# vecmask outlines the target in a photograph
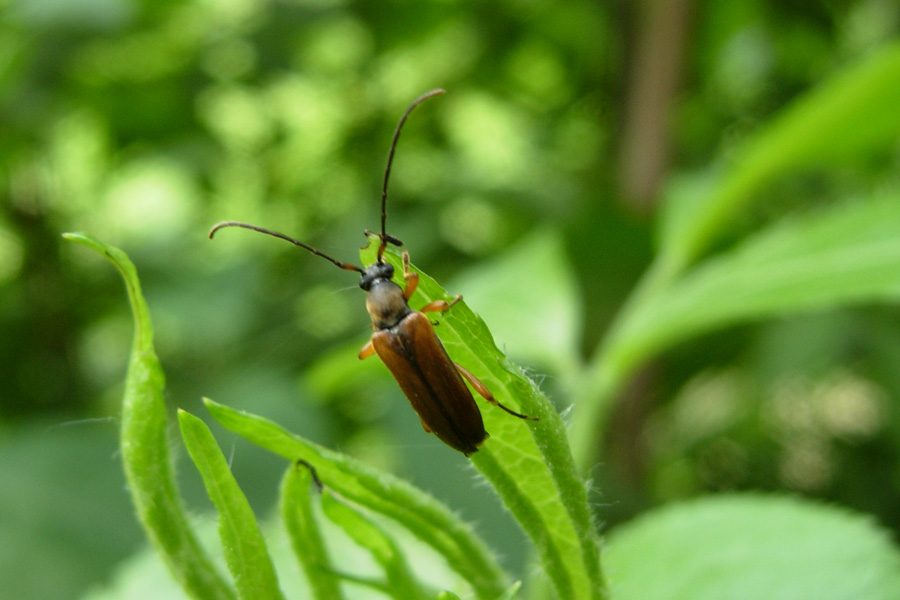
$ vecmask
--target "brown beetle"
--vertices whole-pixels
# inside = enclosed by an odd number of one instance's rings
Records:
[[[411,104],[401,118],[393,136],[383,183],[380,243],[375,263],[364,269],[332,258],[312,247],[278,232],[240,222],[228,221],[216,224],[209,232],[210,239],[220,229],[227,227],[241,227],[283,239],[326,259],[343,269],[361,273],[360,287],[368,293],[366,304],[375,333],[359,353],[360,360],[377,354],[389,369],[419,416],[425,431],[433,433],[446,444],[468,456],[477,450],[487,437],[481,414],[465,381],[489,402],[521,419],[538,420],[513,411],[499,403],[482,383],[466,369],[451,360],[424,312],[444,312],[462,298],[458,295],[452,301],[436,300],[415,311],[407,304],[418,284],[418,275],[410,269],[408,251],[402,252],[404,288],[393,282],[394,267],[383,258],[388,242],[400,247],[403,242],[386,233],[386,199],[391,166],[400,132],[409,114],[425,100],[444,93],[440,88],[422,95]]]

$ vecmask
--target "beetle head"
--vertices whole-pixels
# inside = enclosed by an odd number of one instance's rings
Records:
[[[376,262],[363,270],[359,284],[364,291],[369,292],[373,284],[377,280],[381,279],[390,281],[394,273],[394,267],[390,263],[384,262]]]

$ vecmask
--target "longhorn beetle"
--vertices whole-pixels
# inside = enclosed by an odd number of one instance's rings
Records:
[[[473,374],[451,360],[424,312],[445,312],[462,297],[458,294],[452,301],[434,300],[417,311],[410,308],[408,302],[418,284],[418,274],[410,270],[409,253],[404,248],[402,256],[404,288],[393,282],[394,267],[383,259],[388,243],[400,247],[403,242],[386,233],[386,205],[389,176],[396,147],[403,126],[410,113],[425,100],[444,93],[443,89],[435,89],[420,96],[404,112],[394,132],[384,176],[381,203],[381,233],[365,232],[379,237],[380,242],[375,263],[365,268],[337,260],[306,244],[281,233],[241,222],[227,221],[214,225],[208,234],[211,239],[218,230],[227,227],[241,227],[282,239],[330,261],[341,269],[359,272],[361,276],[359,285],[367,294],[366,305],[375,333],[359,352],[359,358],[364,359],[376,353],[389,369],[420,418],[425,431],[433,433],[446,444],[468,456],[477,451],[489,434],[485,431],[482,416],[464,380],[469,382],[476,391],[490,403],[521,419],[537,420],[514,411],[501,404]]]

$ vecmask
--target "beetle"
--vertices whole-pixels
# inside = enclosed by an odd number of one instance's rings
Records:
[[[331,262],[340,268],[360,273],[360,286],[367,294],[366,305],[374,333],[358,354],[361,360],[377,354],[388,368],[418,415],[426,432],[434,433],[444,443],[469,457],[490,436],[485,430],[481,413],[465,381],[488,402],[521,419],[538,420],[508,408],[495,399],[486,386],[465,368],[452,361],[425,313],[446,311],[463,298],[459,294],[450,301],[435,300],[414,311],[409,305],[409,300],[417,288],[419,275],[411,270],[408,250],[402,252],[403,288],[393,281],[394,266],[383,259],[388,243],[400,247],[402,241],[386,233],[386,206],[388,183],[395,151],[403,125],[413,110],[424,101],[444,93],[443,89],[435,89],[425,93],[414,101],[403,114],[394,132],[384,176],[381,203],[381,233],[366,231],[366,235],[376,235],[379,240],[376,263],[364,268],[337,260],[310,246],[279,232],[236,221],[224,221],[213,226],[209,233],[210,240],[221,228],[236,227],[248,229],[285,240]]]

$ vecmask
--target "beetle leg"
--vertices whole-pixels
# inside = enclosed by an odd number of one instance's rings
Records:
[[[371,356],[375,353],[375,349],[372,340],[371,340],[365,344],[359,352],[358,356],[360,360],[367,358]]]
[[[444,300],[436,300],[429,303],[420,309],[420,312],[445,312],[452,306],[462,299],[462,295],[457,295],[452,301],[448,302]]]
[[[421,420],[421,423],[425,432],[428,433],[432,433],[432,431],[425,422],[424,420]]]
[[[536,417],[530,417],[514,411],[505,406],[495,399],[492,394],[483,383],[479,380],[470,372],[459,364],[454,363],[457,370],[472,386],[476,391],[490,403],[498,407],[512,415],[522,419],[535,421],[540,420]]]
[[[403,269],[403,276],[405,283],[404,294],[404,298],[408,301],[416,289],[418,284],[419,279],[418,274],[410,270],[410,259],[408,251],[404,250],[402,253]]]
[[[466,369],[460,365],[454,362],[454,366],[458,371],[472,386],[479,394],[487,400],[492,403],[496,402],[492,394],[482,382]]]
[[[418,274],[410,270],[410,259],[408,251],[404,250],[402,254],[403,268],[403,277],[405,281],[404,298],[408,301],[411,297],[417,288],[419,280]],[[437,300],[427,304],[421,309],[421,312],[443,312],[447,310],[454,304],[463,298],[458,294],[452,301]]]

